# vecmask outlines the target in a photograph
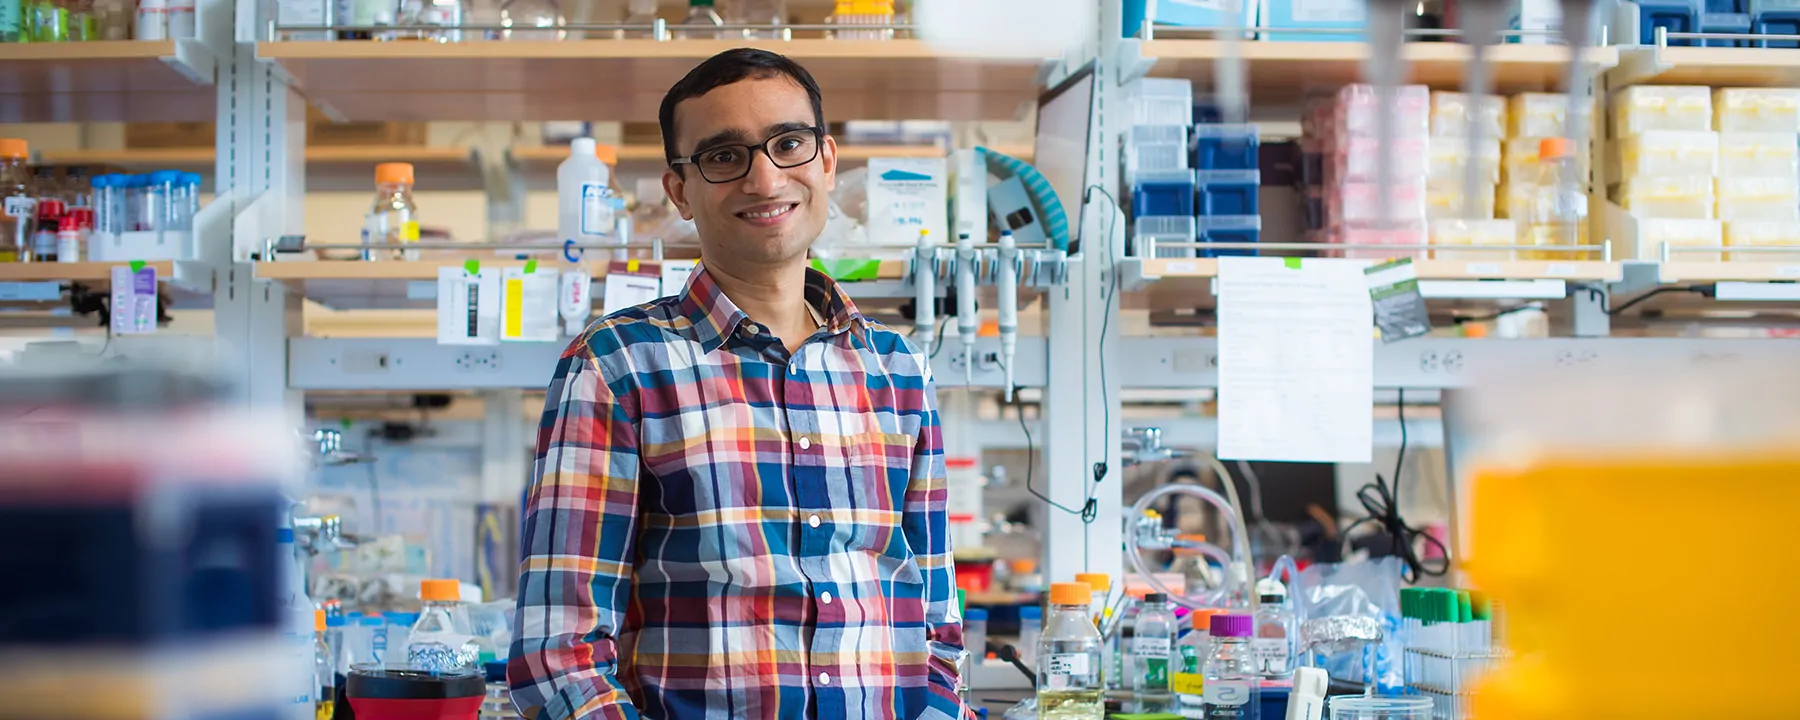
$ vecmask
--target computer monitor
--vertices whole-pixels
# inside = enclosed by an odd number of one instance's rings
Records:
[[[1067,217],[1070,237],[1069,253],[1077,252],[1082,225],[1083,200],[1095,98],[1095,63],[1089,62],[1043,93],[1038,100],[1036,138],[1032,163],[1054,191]]]

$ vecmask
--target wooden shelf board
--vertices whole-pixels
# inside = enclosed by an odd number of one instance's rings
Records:
[[[458,147],[396,146],[312,146],[305,149],[306,162],[310,164],[374,164],[386,162],[465,164],[474,162],[471,149]],[[44,163],[111,165],[123,167],[158,166],[204,166],[214,164],[215,149],[208,148],[148,148],[113,150],[70,150],[44,151],[38,155]]]
[[[1548,261],[1511,261],[1487,262],[1448,260],[1415,260],[1420,279],[1435,280],[1533,280],[1542,279],[1616,281],[1622,277],[1621,263],[1584,260]],[[1160,258],[1143,260],[1143,276],[1158,278],[1162,281],[1189,279],[1210,279],[1218,275],[1218,260],[1211,258],[1181,259]]]
[[[1639,84],[1681,84],[1752,87],[1792,87],[1800,84],[1800,49],[1703,47],[1634,48],[1627,52],[1644,53],[1654,52],[1658,67],[1649,76],[1634,79]]]
[[[1749,282],[1770,281],[1800,281],[1800,262],[1753,261],[1733,260],[1721,262],[1695,261],[1673,261],[1661,265],[1660,276],[1664,283],[1685,282],[1737,281]],[[1800,248],[1795,254],[1800,256]]]
[[[1312,91],[1332,91],[1344,84],[1362,81],[1362,62],[1370,54],[1367,42],[1300,42],[1250,41],[1239,43],[1248,71],[1249,92],[1253,101],[1292,101]],[[1554,89],[1562,84],[1569,54],[1566,48],[1554,45],[1501,44],[1490,48],[1488,56],[1496,93]],[[1224,55],[1224,44],[1216,40],[1154,40],[1143,43],[1144,56],[1158,60],[1150,76],[1190,78],[1210,86],[1216,61]],[[1470,47],[1459,43],[1419,43],[1407,43],[1403,52],[1408,67],[1409,82],[1425,84],[1435,89],[1456,89],[1461,86],[1463,71],[1470,58]],[[1592,48],[1586,56],[1599,68],[1611,67],[1619,61],[1616,47]]]
[[[0,123],[45,122],[168,122],[213,120],[216,101],[214,88],[194,82],[177,69],[175,41],[96,41],[75,43],[0,44]]]
[[[64,281],[73,282],[110,283],[112,268],[129,265],[124,262],[77,262],[73,263],[0,263],[0,282],[51,282]],[[161,261],[157,262],[147,262],[146,266],[155,268],[159,279],[169,279],[174,271],[173,262]]]
[[[258,44],[258,56],[281,64],[312,100],[355,120],[558,120],[581,119],[653,120],[665,91],[698,62],[725,49],[748,45],[778,51],[806,65],[822,86],[830,117],[848,119],[937,118],[955,120],[1016,118],[1021,104],[1035,100],[1038,59],[947,55],[917,40],[845,41],[806,39],[789,41],[604,40],[436,43],[283,41]]]

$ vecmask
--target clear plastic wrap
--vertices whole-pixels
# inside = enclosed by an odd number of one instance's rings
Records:
[[[1619,137],[1654,130],[1683,130],[1702,131],[1713,130],[1712,88],[1701,86],[1633,86],[1616,93],[1611,100],[1613,135]]]
[[[1300,573],[1302,591],[1296,602],[1297,615],[1307,621],[1330,617],[1369,618],[1379,622],[1383,633],[1383,641],[1345,652],[1325,654],[1308,653],[1301,662],[1323,668],[1334,677],[1347,681],[1375,683],[1382,693],[1397,693],[1403,689],[1402,648],[1398,633],[1400,620],[1399,593],[1403,564],[1398,558],[1388,557],[1370,561],[1357,561],[1333,564],[1325,563],[1311,565]]]
[[[1465,208],[1463,186],[1459,183],[1444,182],[1431,184],[1427,189],[1427,217],[1432,220],[1453,218],[1460,219],[1490,219],[1495,217],[1497,194],[1494,187],[1490,185],[1479,186],[1474,218],[1469,218]]]
[[[1343,136],[1360,137],[1378,137],[1377,110],[1379,103],[1377,88],[1367,84],[1350,84],[1339,90],[1334,118],[1335,132]],[[1421,84],[1396,87],[1394,98],[1395,105],[1393,138],[1421,137],[1430,133],[1429,89]]]
[[[1510,250],[1486,250],[1472,249],[1481,246],[1510,246],[1517,242],[1518,230],[1515,221],[1508,219],[1438,219],[1430,224],[1430,243],[1437,247],[1432,254],[1432,258],[1440,260],[1497,262],[1515,260],[1515,252]]]
[[[1719,137],[1717,133],[1709,131],[1648,130],[1616,140],[1618,177],[1624,179],[1639,175],[1683,176],[1688,175],[1714,175],[1718,173]]]
[[[1729,246],[1770,247],[1793,246],[1797,252],[1744,252],[1727,254],[1727,260],[1755,262],[1800,262],[1800,225],[1792,222],[1757,220],[1724,222],[1724,245]]]
[[[1719,247],[1724,244],[1722,225],[1719,220],[1693,219],[1654,219],[1637,222],[1638,234],[1637,258],[1642,259],[1656,259],[1661,257],[1662,247],[1666,245],[1676,247]],[[1721,259],[1718,253],[1684,253],[1670,256],[1673,261],[1717,261]]]
[[[1552,93],[1520,93],[1510,97],[1506,116],[1508,123],[1508,138],[1560,136],[1567,132],[1566,119],[1568,100],[1565,95]],[[1593,103],[1591,98],[1584,104],[1584,112],[1592,118],[1593,112]]]
[[[1800,131],[1800,88],[1720,88],[1713,91],[1713,107],[1716,130],[1727,133],[1743,132],[1754,133],[1785,133],[1791,138]]]
[[[1793,177],[1738,177],[1722,176],[1717,179],[1715,190],[1718,218],[1725,221],[1758,220],[1800,222],[1800,181]]]
[[[1502,151],[1502,182],[1535,181],[1540,171],[1539,149],[1543,139],[1557,135],[1508,138],[1505,142]],[[1574,156],[1584,177],[1588,175],[1591,154],[1588,146],[1584,144],[1577,148]]]
[[[1478,108],[1469,94],[1457,92],[1435,91],[1430,94],[1429,111],[1431,134],[1435,137],[1467,137],[1473,133],[1471,121],[1480,127],[1482,137],[1492,139],[1502,138],[1506,130],[1507,101],[1499,95],[1486,95]]]
[[[1336,152],[1331,156],[1332,176],[1336,181],[1351,182],[1374,182],[1377,177],[1381,143],[1374,137],[1351,137],[1338,144]],[[1397,138],[1389,146],[1389,158],[1392,175],[1396,180],[1409,180],[1426,176],[1429,170],[1433,144],[1423,137]]]
[[[1740,177],[1756,176],[1777,177],[1800,177],[1800,137],[1793,132],[1779,133],[1757,132],[1732,132],[1719,134],[1718,175]]]
[[[1712,177],[1672,177],[1641,176],[1625,180],[1620,189],[1619,204],[1637,218],[1711,219],[1715,217],[1714,185]]]
[[[1435,137],[1430,140],[1428,170],[1428,178],[1435,183],[1463,183],[1466,165],[1471,161],[1467,138],[1451,138]],[[1502,156],[1500,140],[1495,136],[1489,136],[1476,151],[1476,161],[1480,164],[1482,180],[1490,186],[1500,182],[1500,168]]]
[[[1386,220],[1398,222],[1416,222],[1422,226],[1426,216],[1425,183],[1421,180],[1397,182],[1385,189],[1392,213],[1386,218],[1382,217],[1383,187],[1375,183],[1347,183],[1327,190],[1328,214],[1334,222],[1363,227]]]

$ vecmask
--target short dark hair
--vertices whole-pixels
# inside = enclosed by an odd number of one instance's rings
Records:
[[[805,91],[812,107],[815,126],[824,127],[821,92],[817,83],[805,68],[783,55],[755,48],[738,48],[722,52],[706,60],[691,70],[666,93],[660,105],[659,120],[666,161],[672,164],[678,157],[676,147],[675,108],[680,102],[701,96],[715,89],[745,80],[784,77],[791,80]]]

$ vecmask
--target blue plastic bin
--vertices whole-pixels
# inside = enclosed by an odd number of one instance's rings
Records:
[[[1655,30],[1659,27],[1666,28],[1669,33],[1688,33],[1697,32],[1699,28],[1700,7],[1697,3],[1665,2],[1639,2],[1639,16],[1640,44],[1649,45],[1655,43]],[[1671,46],[1696,46],[1699,42],[1689,39],[1670,39],[1667,44]]]
[[[1192,216],[1196,214],[1196,185],[1194,172],[1189,170],[1142,171],[1136,175],[1132,203],[1134,217],[1157,216]]]
[[[1255,243],[1260,241],[1261,220],[1259,216],[1222,216],[1196,218],[1196,226],[1199,242],[1206,243]],[[1218,250],[1202,249],[1200,255],[1208,258],[1227,256],[1256,256],[1259,251],[1247,249],[1226,249]]]
[[[1261,181],[1260,170],[1201,170],[1195,172],[1195,185],[1198,197],[1197,205],[1201,216],[1235,216],[1259,214],[1258,198]]]
[[[1256,127],[1250,124],[1203,124],[1192,127],[1193,147],[1193,168],[1199,170],[1253,170],[1258,168],[1258,150],[1259,142]]]

